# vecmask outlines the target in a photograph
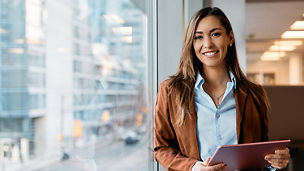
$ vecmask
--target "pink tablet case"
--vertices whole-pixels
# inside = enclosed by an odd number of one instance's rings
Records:
[[[264,159],[264,158],[266,154],[274,153],[275,150],[279,149],[283,149],[287,147],[287,146],[290,142],[290,140],[282,140],[278,141],[270,141],[266,142],[252,143],[232,145],[227,145],[219,146],[216,151],[213,155],[209,163],[209,165],[213,165],[213,164],[222,162],[226,164],[227,166],[226,171],[229,171],[239,169],[240,169],[263,168],[271,165]]]

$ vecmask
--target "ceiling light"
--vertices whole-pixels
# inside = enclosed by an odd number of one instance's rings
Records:
[[[285,31],[282,35],[281,37],[284,38],[304,38],[304,31]]]
[[[304,30],[304,21],[296,21],[291,25],[290,29],[295,30]]]
[[[293,50],[297,48],[294,46],[290,46],[284,45],[286,46],[282,45],[272,45],[270,48],[271,51],[293,51]]]
[[[266,61],[274,61],[278,60],[282,57],[285,56],[286,53],[284,52],[264,52],[261,58],[261,60]]]
[[[285,40],[281,41],[275,41],[274,44],[280,46],[297,46],[302,45],[303,42],[299,40],[289,40],[291,41],[287,40],[283,41]]]

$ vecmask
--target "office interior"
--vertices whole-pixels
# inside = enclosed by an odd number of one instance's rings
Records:
[[[122,170],[161,171],[165,170],[153,157],[153,127],[154,107],[159,83],[177,71],[184,33],[191,16],[201,8],[210,6],[221,8],[230,20],[234,31],[239,62],[242,69],[250,80],[263,86],[268,94],[271,106],[269,113],[269,140],[290,139],[291,159],[286,171],[304,171],[304,120],[302,99],[304,95],[304,0],[298,0],[160,0],[0,0],[0,160],[0,171],[31,170],[41,170],[45,171],[56,170],[104,170],[111,171]]]

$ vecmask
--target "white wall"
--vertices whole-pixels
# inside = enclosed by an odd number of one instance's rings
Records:
[[[190,19],[195,12],[202,8],[203,4],[203,0],[167,0],[163,1],[159,0],[158,3],[158,34],[157,38],[158,46],[158,54],[157,52],[158,59],[157,65],[158,71],[158,85],[162,81],[166,79],[177,72],[178,65],[180,58],[182,48],[183,38],[183,33]]]
[[[157,45],[158,51],[158,63],[157,61],[158,69],[158,85],[162,81],[166,79],[171,75],[176,74],[178,64],[180,57],[182,45],[183,27],[183,0],[169,0],[161,1],[163,0],[158,0],[158,47]]]
[[[203,4],[203,0],[184,0],[184,11],[185,31],[187,27],[193,14],[200,10],[201,8],[202,10]]]

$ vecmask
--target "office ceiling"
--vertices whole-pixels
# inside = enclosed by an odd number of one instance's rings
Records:
[[[304,10],[304,1],[302,0],[285,1],[277,0],[270,0],[266,1],[258,0],[246,0],[246,42],[247,58],[250,60],[258,60],[261,54],[265,51],[272,45],[275,40],[281,39],[281,35],[286,31],[290,29],[288,28],[297,20],[304,20],[303,16]],[[300,47],[299,45],[294,52],[300,53],[304,53],[304,39],[302,39],[303,43]]]

